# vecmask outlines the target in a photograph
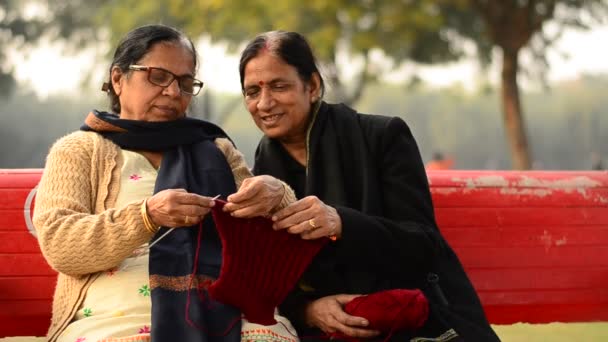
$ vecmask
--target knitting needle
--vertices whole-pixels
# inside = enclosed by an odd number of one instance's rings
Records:
[[[153,242],[148,245],[148,249],[149,249],[154,245],[157,243],[163,238],[175,229],[176,228],[171,228],[157,239]],[[221,196],[219,195],[216,196],[211,199],[214,200],[215,200],[219,198]]]

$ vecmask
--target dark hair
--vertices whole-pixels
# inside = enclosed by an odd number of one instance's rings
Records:
[[[244,90],[244,74],[245,68],[248,62],[259,54],[261,50],[266,49],[283,60],[287,64],[293,66],[297,71],[301,79],[305,82],[309,82],[314,74],[318,74],[320,80],[321,94],[321,98],[325,91],[325,84],[317,65],[316,59],[310,46],[305,37],[296,32],[276,31],[270,31],[258,35],[246,46],[241,55],[239,66],[240,80],[242,90]]]
[[[128,74],[130,65],[135,64],[145,56],[155,44],[162,43],[179,43],[191,51],[194,63],[195,69],[198,63],[197,52],[192,42],[185,34],[174,28],[159,24],[153,24],[139,27],[127,33],[125,37],[119,43],[115,51],[112,63],[109,69],[109,78],[108,82],[104,83],[102,90],[107,91],[111,102],[111,110],[118,114],[121,110],[119,99],[112,86],[111,77],[113,67],[118,67],[123,73]]]

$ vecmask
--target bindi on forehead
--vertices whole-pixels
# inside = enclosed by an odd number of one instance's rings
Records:
[[[262,87],[265,85],[265,82],[261,80],[258,82],[258,84],[261,88]]]

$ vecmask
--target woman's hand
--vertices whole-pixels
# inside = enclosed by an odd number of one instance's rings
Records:
[[[246,218],[258,216],[268,216],[281,202],[286,190],[282,182],[271,176],[264,175],[260,176],[256,176],[245,179],[236,193],[227,197],[228,203],[223,207],[223,211],[230,212],[232,216],[237,217]]]
[[[299,234],[304,239],[315,239],[330,236],[341,237],[342,231],[342,224],[341,219],[335,208],[327,205],[315,196],[309,196],[297,201],[275,213],[271,218],[275,222],[273,226],[274,230],[285,229],[292,234]]]
[[[173,227],[191,226],[200,223],[215,204],[212,198],[190,193],[183,189],[169,189],[158,192],[147,200],[147,212],[151,219],[153,224],[160,226]]]
[[[305,319],[307,324],[318,328],[327,334],[338,333],[355,338],[370,338],[380,335],[379,331],[368,329],[369,322],[365,318],[349,315],[343,310],[344,305],[359,295],[351,295],[341,294],[320,298],[308,304],[305,309]]]

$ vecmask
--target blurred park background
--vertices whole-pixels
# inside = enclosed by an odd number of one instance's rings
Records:
[[[79,127],[90,109],[109,110],[106,95],[99,90],[107,74],[113,50],[122,35],[139,24],[162,23],[180,28],[194,39],[202,62],[198,76],[206,83],[202,93],[195,99],[190,115],[219,123],[233,138],[250,163],[260,135],[243,105],[238,76],[238,55],[244,43],[259,32],[277,29],[299,31],[309,38],[319,59],[328,87],[327,100],[348,103],[361,112],[400,116],[410,125],[426,163],[439,151],[453,161],[453,169],[538,169],[563,170],[604,168],[608,157],[608,0],[246,0],[149,0],[47,0],[0,0],[0,168],[42,167],[51,142]]]

